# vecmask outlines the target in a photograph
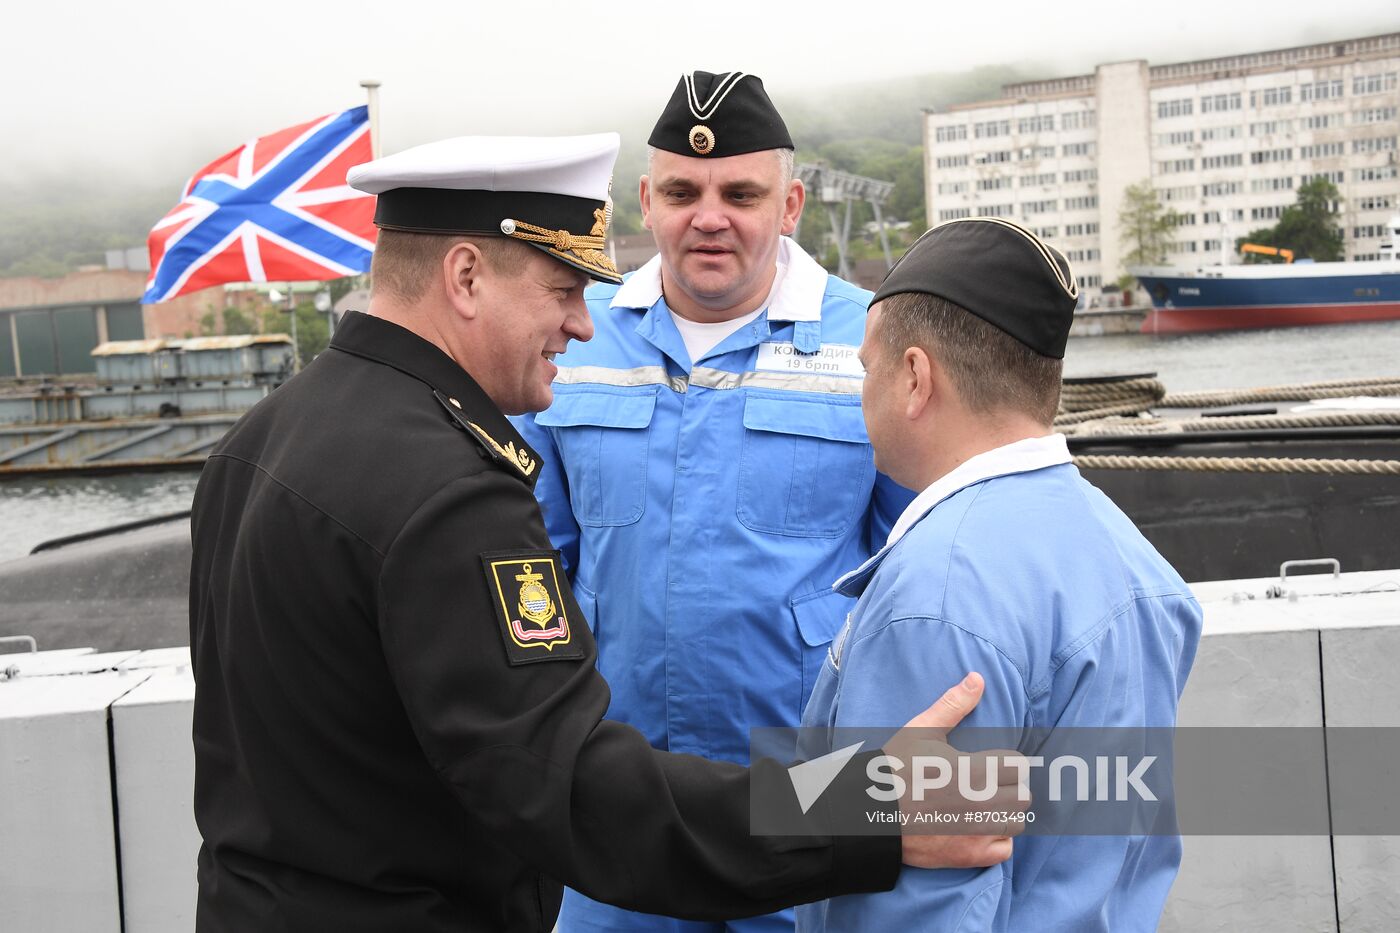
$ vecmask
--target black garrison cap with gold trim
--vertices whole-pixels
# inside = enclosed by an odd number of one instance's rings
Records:
[[[766,93],[758,76],[737,71],[719,74],[696,71],[682,77],[647,141],[653,147],[691,157],[727,157],[755,151],[783,148],[795,148],[784,122]]]
[[[1073,271],[1065,256],[1019,225],[999,218],[970,218],[946,222],[927,231],[891,269],[870,304],[901,293],[925,293],[945,299],[995,326],[1042,356],[1063,360],[1079,292]]]
[[[461,137],[423,145],[349,169],[348,185],[377,196],[375,223],[381,229],[422,233],[502,236],[518,239],[602,282],[618,283],[622,280],[604,247],[611,214],[609,195],[613,165],[620,145],[617,133],[564,137]]]

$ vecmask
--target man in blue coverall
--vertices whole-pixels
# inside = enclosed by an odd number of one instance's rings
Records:
[[[653,156],[640,185],[641,211],[661,254],[618,286],[594,286],[586,295],[597,336],[559,357],[552,407],[515,423],[545,463],[536,489],[551,538],[563,554],[573,588],[598,641],[598,667],[613,689],[609,716],[638,728],[656,748],[746,763],[752,726],[796,726],[832,639],[854,602],[829,587],[834,578],[871,555],[912,495],[876,472],[860,409],[861,368],[856,358],[870,293],[827,273],[792,240],[806,194],[793,175],[793,142],[756,75],[695,73],[683,76],[649,139]],[[725,925],[692,924],[637,914],[593,902],[570,890],[560,918],[560,931],[723,930]],[[732,931],[792,930],[792,911],[729,924]]]
[[[1053,433],[1063,356],[1078,291],[1068,261],[1028,231],[1007,221],[983,218],[945,223],[925,234],[891,271],[871,307],[861,357],[867,369],[862,405],[880,469],[921,493],[897,521],[885,547],[836,585],[859,602],[834,645],[802,722],[813,729],[898,723],[920,704],[920,684],[976,669],[987,677],[985,698],[964,724],[1041,735],[1052,729],[1140,735],[1144,727],[1171,727],[1201,632],[1201,610],[1187,586],[1111,501],[1083,479],[1071,462],[1064,436]],[[1154,931],[1182,855],[1173,827],[1160,835],[1025,835],[1016,840],[1011,860],[990,869],[910,871],[888,893],[843,897],[797,908],[800,931]]]

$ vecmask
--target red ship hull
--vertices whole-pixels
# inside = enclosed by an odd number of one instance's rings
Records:
[[[1140,329],[1141,334],[1171,334],[1228,330],[1336,324],[1400,319],[1400,301],[1367,304],[1355,303],[1304,305],[1209,307],[1188,307],[1173,309],[1151,308]]]

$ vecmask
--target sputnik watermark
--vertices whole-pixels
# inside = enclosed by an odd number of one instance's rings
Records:
[[[944,790],[955,783],[959,798],[972,803],[990,802],[999,792],[1002,766],[1014,772],[1018,802],[1029,802],[1032,770],[1048,768],[1048,801],[1106,802],[1157,801],[1157,796],[1143,780],[1158,757],[1151,754],[1134,761],[1128,756],[1095,756],[1091,759],[1073,755],[1059,755],[1047,762],[1044,756],[1012,755],[979,759],[968,756],[915,755],[911,760],[909,780],[903,774],[905,762],[894,756],[886,754],[871,757],[866,764],[869,798],[882,802],[893,802],[908,798],[917,803],[925,803],[930,792]],[[863,745],[856,743],[787,769],[802,812],[807,813]],[[913,817],[933,822],[958,822],[960,817],[989,818],[1005,814],[965,813],[917,813]],[[909,823],[910,813],[871,812],[870,821]],[[1067,772],[1071,773],[1071,792],[1066,796]]]
[[[900,773],[905,763],[889,754],[870,758],[867,764],[867,776],[872,783],[868,791],[870,798],[884,802],[898,801],[908,794],[914,802],[923,803],[929,792],[947,789],[956,777],[956,788],[960,797],[971,802],[986,802],[995,797],[1001,784],[999,768],[1005,766],[1016,773],[1017,799],[1027,803],[1031,798],[1029,787],[1032,769],[1048,767],[1049,801],[1104,802],[1157,801],[1157,797],[1143,780],[1158,756],[1145,756],[1135,762],[1127,756],[1094,756],[1091,760],[1071,755],[1056,756],[1047,764],[1043,756],[1010,755],[1004,758],[990,757],[979,761],[969,756],[959,756],[953,760],[940,756],[913,756],[911,764],[912,787]],[[1070,797],[1065,796],[1066,771],[1073,771],[1073,791]],[[981,787],[976,786],[978,772],[981,776]],[[1092,792],[1090,778],[1091,769],[1094,776]]]
[[[1371,836],[1400,835],[1400,807],[1395,803],[1394,775],[1400,772],[1400,727],[1186,727],[1018,728],[960,728],[949,736],[934,730],[832,727],[755,729],[751,738],[751,830],[758,835],[874,835],[894,833],[1068,835],[1164,835]]]

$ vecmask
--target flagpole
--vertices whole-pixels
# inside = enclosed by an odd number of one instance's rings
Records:
[[[372,158],[377,159],[381,157],[381,149],[379,123],[378,88],[382,85],[378,79],[363,79],[358,83],[367,90],[368,117],[371,138]]]
[[[367,91],[367,110],[370,129],[372,159],[378,160],[381,156],[381,148],[379,124],[379,111],[378,90],[381,84],[378,79],[369,78],[360,80],[360,85]],[[365,273],[365,281],[367,286],[372,288],[372,279],[369,273]]]

